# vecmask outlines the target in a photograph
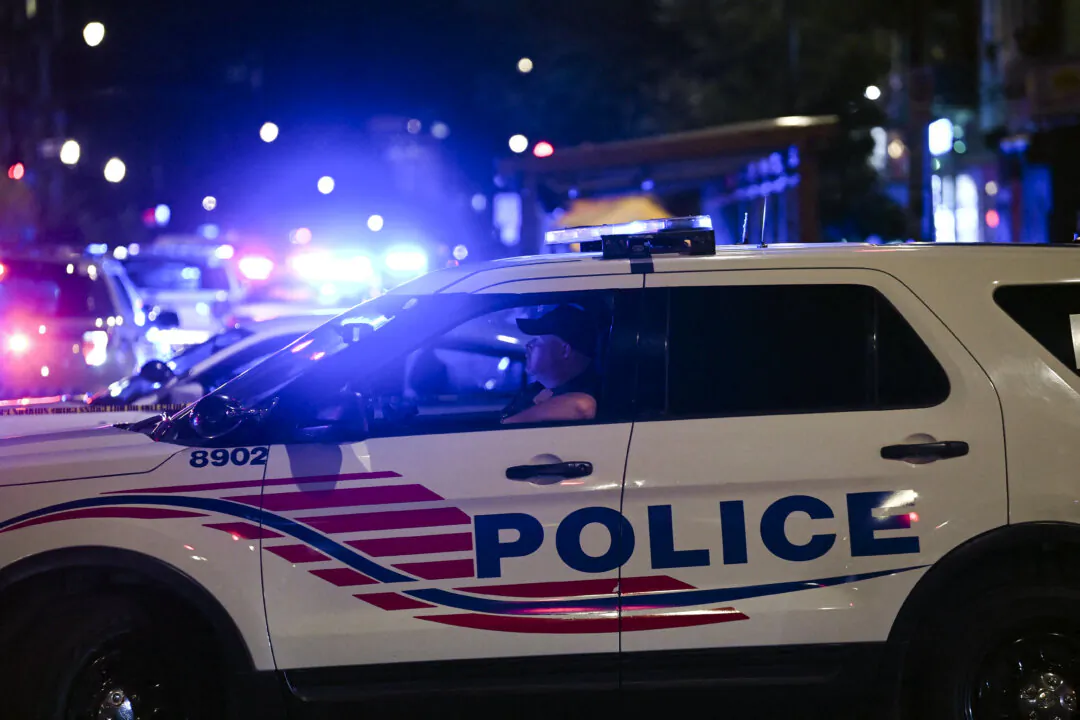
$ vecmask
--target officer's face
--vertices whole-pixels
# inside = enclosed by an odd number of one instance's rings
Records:
[[[567,347],[566,343],[556,336],[552,335],[534,336],[526,345],[526,371],[532,375],[546,375],[556,368],[565,356]]]

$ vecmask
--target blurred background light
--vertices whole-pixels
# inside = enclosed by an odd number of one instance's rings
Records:
[[[207,211],[213,211],[217,206],[217,199],[213,196],[205,196],[202,201],[202,207]]]
[[[273,261],[266,257],[253,255],[241,258],[238,263],[238,268],[243,276],[251,280],[267,280],[273,271],[274,265]]]
[[[450,132],[448,125],[442,122],[435,122],[432,126],[431,133],[434,137],[441,140],[446,138],[449,136]]]
[[[398,246],[388,250],[384,259],[384,264],[389,272],[399,275],[423,274],[428,268],[428,255],[420,248],[412,246]]]
[[[327,195],[334,191],[335,186],[335,182],[333,178],[329,176],[322,176],[317,183],[317,188],[320,193]]]
[[[413,134],[418,134],[422,128],[422,124],[420,120],[414,118],[409,120],[406,124],[406,128],[408,133]]]
[[[472,196],[471,201],[471,207],[477,212],[483,212],[487,207],[488,202],[486,196],[480,192]]]
[[[453,248],[452,254],[455,259],[459,261],[463,261],[467,258],[469,253],[467,248],[464,244],[459,244]]]
[[[104,167],[104,176],[107,181],[111,183],[118,183],[122,181],[126,175],[126,166],[120,159],[115,157],[108,160]]]
[[[533,152],[534,155],[539,158],[544,158],[549,157],[554,154],[554,149],[550,142],[542,141],[535,145]]]
[[[278,137],[279,133],[279,129],[277,125],[271,122],[266,122],[260,127],[259,135],[262,140],[267,143],[273,143]]]
[[[79,144],[76,140],[68,139],[61,147],[59,157],[62,163],[69,166],[77,164],[81,155],[81,149]]]
[[[947,118],[943,118],[930,123],[928,131],[928,143],[931,154],[938,156],[948,153],[953,147],[954,138],[953,131],[953,123]]]
[[[869,100],[874,101],[878,100],[882,96],[882,92],[879,86],[871,85],[866,88],[864,93],[865,97]]]
[[[526,74],[532,71],[534,67],[533,61],[527,57],[523,57],[518,61],[517,66],[518,71],[523,74]]]
[[[83,38],[87,45],[91,47],[96,47],[101,44],[105,36],[105,26],[100,22],[94,21],[87,24],[83,30]]]
[[[222,260],[228,260],[233,258],[235,254],[235,249],[232,245],[224,244],[215,249],[215,257]]]
[[[373,232],[379,232],[384,226],[384,219],[381,215],[373,214],[368,218],[367,223],[368,228]]]
[[[168,224],[171,218],[171,210],[169,206],[165,204],[158,204],[154,210],[154,218],[157,225],[164,226]]]
[[[313,235],[311,230],[306,227],[302,227],[295,230],[292,238],[294,243],[304,245],[308,244],[312,241]]]
[[[509,146],[512,152],[520,154],[527,150],[529,143],[528,139],[523,134],[514,134],[509,140]]]

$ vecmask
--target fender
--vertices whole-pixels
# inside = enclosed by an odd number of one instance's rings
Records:
[[[0,570],[0,603],[17,584],[60,571],[81,569],[111,571],[133,575],[150,585],[164,590],[187,604],[209,623],[220,643],[223,658],[229,671],[239,675],[254,672],[253,659],[238,627],[216,598],[186,573],[156,558],[129,550],[107,547],[76,547],[49,551],[22,559]]]

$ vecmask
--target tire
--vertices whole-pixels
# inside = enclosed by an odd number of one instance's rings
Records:
[[[40,625],[22,636],[12,684],[13,717],[34,720],[95,720],[101,718],[121,720],[177,720],[213,719],[225,717],[223,673],[210,638],[206,632],[177,614],[156,609],[164,603],[139,602],[126,596],[103,595],[61,602],[39,615]]]
[[[966,600],[954,601],[931,617],[915,632],[905,665],[903,717],[915,720],[1002,720],[1006,718],[1080,720],[1077,695],[1080,691],[1080,587],[1045,583],[1025,587],[1011,586],[988,587],[982,592],[968,594]]]

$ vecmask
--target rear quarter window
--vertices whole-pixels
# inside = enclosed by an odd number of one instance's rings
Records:
[[[1080,375],[1080,285],[1058,283],[1039,285],[1010,286],[997,289],[994,294],[994,300],[1005,313],[1048,351],[1075,373]]]

